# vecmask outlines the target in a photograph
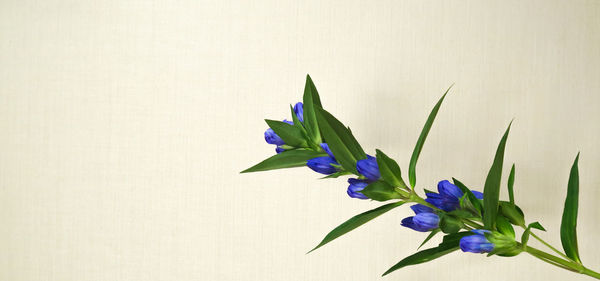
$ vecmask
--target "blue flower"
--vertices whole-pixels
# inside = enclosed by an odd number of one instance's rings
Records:
[[[303,103],[301,102],[299,102],[295,104],[293,109],[300,122],[304,122],[303,117]]]
[[[433,212],[433,209],[421,204],[411,206],[411,209],[415,212],[415,216],[405,218],[401,221],[401,225],[412,229],[421,232],[427,232],[432,230],[438,227],[440,219],[438,215]]]
[[[442,210],[449,212],[460,208],[460,199],[464,194],[460,188],[446,180],[443,180],[438,183],[438,193],[426,193],[427,199],[424,200]],[[483,199],[483,193],[477,191],[471,190],[477,199]]]
[[[347,194],[351,197],[353,198],[364,199],[368,199],[368,197],[360,192],[361,191],[370,183],[368,181],[351,178],[347,180],[349,184],[350,184],[347,190]]]
[[[375,157],[368,155],[367,154],[367,159],[358,160],[356,166],[358,172],[370,180],[375,181],[379,179],[381,177],[378,165]]]
[[[277,146],[285,144],[285,142],[270,128],[269,128],[265,131],[264,135],[265,141],[270,144],[279,145]]]
[[[334,158],[328,156],[324,156],[322,157],[318,157],[310,159],[306,162],[308,167],[316,172],[324,174],[332,174],[336,172],[337,172],[337,168],[330,164],[339,165]]]
[[[269,144],[273,144],[278,146],[283,145],[286,143],[270,128],[269,128],[265,131],[264,135],[265,141]],[[289,121],[284,119],[283,122],[293,125],[293,122]],[[279,153],[281,152],[276,152]]]
[[[472,230],[472,232],[477,233],[474,235],[466,236],[461,238],[459,244],[460,247],[463,252],[482,253],[487,253],[491,252],[494,248],[494,244],[489,241],[483,234],[490,231],[484,230]]]
[[[320,145],[323,150],[331,157],[335,159],[335,158],[327,143],[321,143]]]
[[[282,152],[286,150],[282,148],[283,147],[277,146],[275,150],[277,154],[281,153]]]

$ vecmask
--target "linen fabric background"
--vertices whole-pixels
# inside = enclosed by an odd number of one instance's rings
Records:
[[[304,168],[240,175],[240,171],[274,154],[274,146],[264,143],[265,118],[276,119],[290,118],[289,105],[301,100],[306,73],[310,73],[320,92],[324,106],[348,125],[369,154],[378,147],[399,162],[406,175],[409,157],[429,111],[448,86],[455,84],[440,111],[418,163],[418,188],[435,188],[437,181],[454,177],[481,191],[498,142],[510,120],[515,118],[507,147],[501,197],[507,198],[505,187],[509,166],[516,162],[516,202],[523,208],[529,222],[540,221],[549,231],[540,235],[560,248],[559,228],[570,166],[579,150],[581,182],[578,234],[582,261],[592,269],[600,269],[599,223],[600,175],[600,1],[51,1],[4,1],[0,6],[0,280],[434,280],[463,278],[467,280],[591,280],[551,266],[524,254],[507,259],[455,252],[436,261],[404,269],[382,279],[379,275],[402,258],[413,253],[426,235],[400,226],[401,219],[412,214],[407,207],[394,210],[313,253],[305,255],[330,230],[352,216],[382,204],[348,198],[345,179],[319,180],[320,175]]]

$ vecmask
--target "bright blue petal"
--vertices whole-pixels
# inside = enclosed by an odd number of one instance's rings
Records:
[[[321,143],[320,145],[323,150],[331,157],[335,159],[335,158],[327,143]]]
[[[265,131],[264,135],[265,141],[270,144],[279,145],[277,146],[285,144],[285,142],[270,128],[269,128]]]
[[[451,197],[460,198],[463,196],[463,192],[455,185],[451,183],[447,180],[443,180],[438,183],[438,192],[442,195]]]
[[[424,205],[420,204],[417,204],[410,207],[415,213],[415,214],[424,213],[433,213],[433,209]]]
[[[381,177],[379,169],[376,158],[372,156],[367,156],[367,159],[358,160],[356,166],[359,173],[366,177],[370,180],[375,181],[379,179]]]
[[[331,174],[337,172],[337,168],[336,168],[330,165],[332,164],[339,165],[334,159],[328,156],[324,156],[322,157],[318,157],[310,159],[306,162],[308,167],[316,172],[324,174]]]
[[[483,199],[483,193],[475,190],[471,190],[471,191],[475,196],[478,199]]]
[[[367,181],[351,178],[349,179],[348,180],[349,186],[347,190],[347,194],[351,197],[353,198],[364,199],[368,199],[368,197],[360,192],[361,191],[368,185]]]
[[[301,102],[299,102],[294,105],[294,111],[300,122],[304,122],[303,115],[303,103]]]

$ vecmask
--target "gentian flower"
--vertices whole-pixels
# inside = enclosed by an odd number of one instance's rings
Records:
[[[264,135],[265,141],[270,144],[279,145],[277,146],[285,144],[285,142],[270,128],[269,128],[265,131]]]
[[[301,102],[299,102],[295,104],[293,109],[300,122],[304,122],[303,117],[303,103]]]
[[[324,174],[332,174],[336,172],[337,172],[337,168],[330,164],[339,165],[334,158],[328,156],[324,156],[322,157],[318,157],[310,159],[306,162],[308,167],[316,172]]]
[[[378,165],[375,157],[368,155],[367,154],[367,159],[358,160],[356,166],[358,172],[367,178],[372,181],[376,181],[377,180],[381,177]]]
[[[286,143],[270,128],[269,128],[265,131],[264,136],[265,140],[267,143],[276,145],[278,146],[283,145]],[[284,119],[283,122],[293,125],[293,122],[289,121]],[[276,152],[279,153],[281,152]]]
[[[433,212],[433,209],[421,204],[411,206],[411,209],[415,212],[416,216],[407,217],[402,220],[401,225],[412,229],[421,232],[427,232],[437,228],[440,220],[438,215]]]
[[[347,180],[349,184],[350,184],[347,190],[347,194],[351,197],[353,198],[364,199],[368,199],[368,197],[360,192],[361,191],[370,183],[368,181],[356,179],[355,178],[351,178]]]
[[[461,189],[447,180],[443,180],[438,183],[438,193],[426,193],[427,197],[428,198],[424,200],[442,210],[449,212],[460,208],[460,199],[464,194]],[[483,193],[477,191],[471,190],[477,199],[483,199]]]
[[[460,247],[463,252],[482,253],[487,253],[491,252],[494,248],[494,244],[489,241],[485,236],[484,233],[489,233],[489,230],[482,230],[476,229],[471,231],[475,233],[475,235],[466,236],[461,238],[459,244]]]
[[[277,154],[281,153],[282,152],[286,150],[281,147],[281,146],[277,146],[275,150]]]

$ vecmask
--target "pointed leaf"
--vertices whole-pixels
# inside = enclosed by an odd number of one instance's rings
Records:
[[[431,239],[438,233],[441,231],[439,230],[441,229],[437,228],[433,230],[432,230],[428,236],[426,238],[419,246],[417,249],[417,250],[419,249]]]
[[[367,186],[360,192],[365,195],[369,198],[378,201],[385,201],[393,199],[400,199],[403,197],[398,193],[396,192],[394,187],[383,181],[378,181],[371,183]]]
[[[410,160],[409,169],[409,179],[410,185],[414,188],[416,181],[416,165],[422,149],[429,132],[441,105],[446,95],[453,86],[450,86],[436,104],[430,113],[418,139],[414,149]]]
[[[305,166],[307,161],[308,160],[316,157],[327,156],[327,153],[320,153],[308,150],[297,149],[295,150],[290,150],[282,152],[271,157],[241,172],[244,173],[286,168]]]
[[[496,223],[498,231],[503,234],[507,236],[509,236],[513,238],[515,237],[515,232],[513,227],[509,221],[508,219],[501,215],[497,215],[496,219]]]
[[[325,110],[320,108],[316,108],[316,112],[318,123],[322,130],[323,136],[336,159],[346,170],[358,174],[356,167],[356,163],[358,160],[367,158],[365,153],[350,131],[341,122],[328,112]]]
[[[484,229],[494,230],[496,218],[498,211],[498,206],[500,187],[502,170],[505,146],[512,122],[511,121],[502,138],[498,146],[493,162],[486,179],[484,187],[484,211],[483,215]]]
[[[565,201],[560,231],[562,244],[566,254],[570,258],[579,263],[581,263],[578,251],[578,247],[576,230],[577,224],[578,205],[579,185],[579,179],[578,166],[579,152],[572,166],[568,182],[568,187],[567,196]]]
[[[353,217],[348,220],[337,227],[326,235],[324,239],[315,247],[309,253],[315,250],[339,237],[351,231],[373,219],[401,205],[405,203],[401,201],[387,204],[360,214]]]
[[[312,140],[316,143],[321,143],[322,140],[316,115],[315,110],[316,107],[322,107],[319,95],[315,86],[310,76],[307,74],[303,98],[303,115],[304,123],[306,127],[308,134]]]
[[[407,188],[407,187],[403,180],[401,176],[401,171],[399,166],[396,161],[389,157],[380,150],[376,148],[376,158],[377,162],[382,178],[388,183],[395,187]]]
[[[307,147],[307,143],[299,127],[283,122],[274,120],[270,120],[266,119],[265,121],[272,130],[288,145],[295,147]]]
[[[514,204],[514,193],[513,189],[515,177],[515,164],[513,163],[509,176],[507,185],[508,187],[509,199],[510,203]]]
[[[460,238],[469,235],[473,234],[470,232],[458,232],[460,233],[451,234],[444,236],[443,242],[438,245],[438,247],[426,249],[418,252],[412,255],[405,258],[396,264],[386,271],[383,275],[384,276],[394,271],[407,266],[412,265],[419,264],[433,260],[450,253],[459,249],[459,244]]]

